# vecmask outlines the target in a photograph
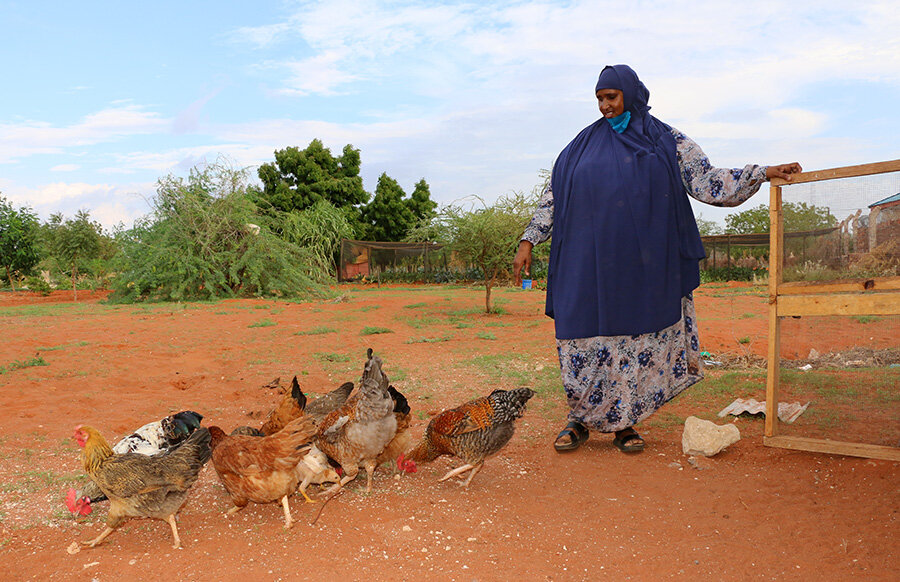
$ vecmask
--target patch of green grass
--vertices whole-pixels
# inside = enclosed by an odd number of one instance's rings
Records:
[[[469,322],[465,322],[459,321],[460,322],[456,322],[455,327],[461,329],[469,328],[474,327],[475,324]]]
[[[381,334],[394,333],[393,330],[384,327],[370,326],[366,326],[361,330],[360,335],[372,335]]]
[[[360,312],[366,312],[377,309],[379,309],[382,307],[379,305],[370,305],[368,306],[364,306],[359,309]]]
[[[80,342],[75,342],[53,346],[45,347],[41,347],[37,348],[37,351],[40,352],[55,351],[65,349],[71,347],[77,347],[89,345],[89,343],[85,341],[78,341]]]
[[[336,329],[326,326],[318,326],[308,330],[297,332],[293,335],[321,335],[331,333],[335,333],[338,331]]]
[[[747,336],[743,336],[745,337],[742,337],[737,340],[739,344],[748,344],[751,342],[751,338]]]
[[[880,321],[880,318],[875,316],[868,316],[864,315],[862,316],[855,316],[853,317],[858,323],[863,324],[871,323],[875,322]]]
[[[257,304],[252,306],[252,309],[269,309],[273,306],[264,304],[262,305]]]
[[[475,334],[479,339],[490,340],[497,340],[496,336],[492,333],[488,332],[479,332]]]
[[[482,354],[461,362],[485,373],[495,382],[506,382],[516,388],[521,387],[528,387],[535,391],[542,399],[551,396],[560,395],[564,392],[558,366],[541,363],[535,364],[528,356],[516,354]]]
[[[395,319],[404,323],[416,329],[424,328],[445,323],[441,318],[429,316],[409,317],[395,316]]]
[[[509,323],[499,322],[489,322],[485,324],[485,327],[509,327],[513,325],[514,324]]]
[[[17,370],[29,367],[40,366],[47,366],[50,364],[43,359],[40,355],[23,361],[16,360],[4,366],[0,367],[0,375]]]
[[[661,410],[651,416],[641,424],[651,428],[666,429],[670,429],[681,426],[684,424],[685,419],[682,417],[669,411]]]
[[[313,354],[313,356],[321,361],[336,362],[349,362],[351,359],[351,357],[343,354],[333,353],[318,352]]]
[[[744,313],[739,317],[742,319],[746,319],[760,317],[760,315],[759,314],[751,313]]]
[[[454,337],[451,335],[447,335],[445,336],[434,337],[428,338],[430,337],[411,338],[403,342],[409,344],[420,343],[435,343],[449,341]]]
[[[424,307],[428,305],[428,303],[426,302],[418,302],[420,303],[415,303],[402,306],[404,307],[402,308],[409,309],[416,309]]]
[[[268,327],[277,325],[277,323],[268,319],[264,319],[257,322],[248,325],[248,328]]]

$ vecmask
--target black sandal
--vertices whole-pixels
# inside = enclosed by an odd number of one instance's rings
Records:
[[[644,450],[645,444],[643,438],[632,428],[628,428],[617,432],[612,444],[623,453],[635,453]]]
[[[584,425],[576,421],[570,421],[562,431],[557,436],[554,446],[557,452],[563,452],[577,450],[589,437],[589,431]],[[561,443],[560,439],[569,436],[569,442]]]

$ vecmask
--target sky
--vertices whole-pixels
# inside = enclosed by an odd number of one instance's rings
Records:
[[[257,166],[274,160],[274,151],[319,139],[337,155],[347,143],[361,150],[363,187],[372,193],[382,172],[397,180],[409,194],[419,178],[428,181],[433,199],[442,206],[475,194],[489,202],[512,192],[531,192],[562,148],[583,128],[599,118],[593,86],[603,65],[631,64],[649,89],[652,114],[694,138],[718,168],[799,161],[807,171],[900,158],[900,14],[895,0],[877,1],[603,1],[417,2],[395,1],[158,1],[145,3],[0,1],[0,193],[15,204],[32,207],[43,220],[56,211],[68,217],[83,209],[108,228],[147,215],[160,176],[187,176],[192,167],[222,159],[256,177]],[[865,194],[872,201],[895,194],[900,185],[894,176]],[[726,211],[697,203],[694,213],[723,224]],[[767,187],[736,211],[768,203]]]

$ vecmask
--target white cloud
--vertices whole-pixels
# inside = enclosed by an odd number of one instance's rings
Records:
[[[143,111],[139,106],[123,105],[87,115],[80,122],[66,126],[55,126],[46,122],[34,121],[0,124],[0,163],[6,163],[36,154],[57,154],[70,147],[82,147],[116,140],[126,136],[161,133],[168,129],[170,122],[154,112]]]
[[[51,167],[50,170],[52,172],[68,172],[75,171],[81,168],[81,166],[74,164],[62,164]]]

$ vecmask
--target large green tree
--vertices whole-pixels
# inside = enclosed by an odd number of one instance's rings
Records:
[[[246,176],[244,170],[235,170],[223,162],[192,169],[187,179],[170,175],[159,180],[152,215],[136,223],[135,227],[120,236],[121,249],[116,261],[117,276],[113,281],[113,299],[118,301],[207,299],[236,296],[301,296],[320,295],[328,290],[322,285],[329,276],[310,255],[309,251],[288,240],[303,229],[283,223],[285,213],[275,212],[263,216],[247,194]],[[289,230],[292,236],[276,236],[275,231]]]
[[[436,209],[438,204],[431,199],[429,186],[424,178],[415,184],[414,189],[406,203],[409,209],[417,222],[428,221],[436,217],[437,214]]]
[[[360,151],[348,143],[340,156],[333,156],[320,140],[315,139],[304,149],[290,147],[275,151],[275,162],[262,164],[257,173],[264,187],[258,194],[258,203],[263,202],[260,206],[265,207],[266,203],[277,210],[287,212],[307,209],[323,199],[346,212],[368,202],[369,195],[365,192],[360,174]]]
[[[0,264],[6,269],[6,274],[11,286],[15,289],[13,274],[17,272],[24,275],[29,273],[40,259],[38,248],[38,240],[39,224],[35,213],[28,207],[15,208],[6,198],[0,195]]]
[[[802,202],[783,202],[783,212],[784,228],[786,232],[806,231],[835,226],[839,223],[828,207],[820,207]],[[770,229],[769,207],[764,205],[738,213],[726,216],[726,233],[733,234],[767,233]]]
[[[389,177],[386,173],[382,173],[378,180],[374,196],[371,203],[366,206],[363,211],[363,219],[367,227],[366,237],[371,240],[380,241],[401,241],[416,222],[416,217],[410,209],[405,198],[405,193],[396,180]]]

